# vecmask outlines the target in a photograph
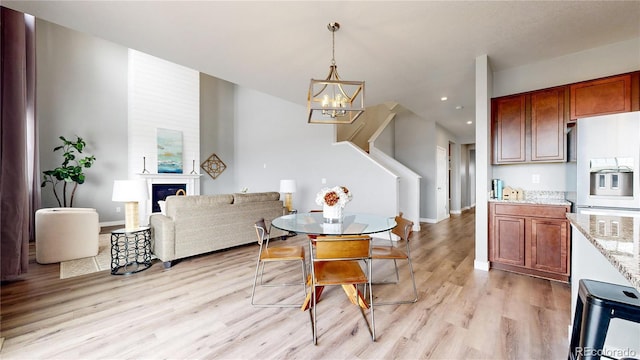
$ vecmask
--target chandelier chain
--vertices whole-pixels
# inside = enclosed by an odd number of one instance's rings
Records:
[[[332,65],[336,65],[335,56],[335,30],[333,30],[332,33],[332,58],[331,63]]]
[[[330,69],[326,79],[322,80],[311,79],[311,83],[307,97],[309,114],[308,122],[313,123],[336,124],[349,124],[356,120],[364,111],[364,81],[343,81],[338,74],[335,56],[335,32],[340,29],[340,24],[336,22],[332,22],[327,25],[328,30],[332,32],[332,53]],[[359,104],[353,103],[358,99]]]

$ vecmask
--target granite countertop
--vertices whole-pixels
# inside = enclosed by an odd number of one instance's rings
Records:
[[[552,205],[571,206],[572,204],[571,202],[564,199],[533,199],[513,200],[489,199],[489,202],[494,202],[514,204],[533,204],[548,205]]]
[[[567,213],[566,217],[570,221],[572,225],[582,233],[609,261],[636,289],[640,290],[640,218],[605,215],[591,215],[571,213]]]
[[[528,204],[551,205],[571,206],[573,204],[565,198],[565,192],[559,191],[526,191],[525,189],[523,198],[518,200],[489,199],[489,202],[511,203],[516,204]]]

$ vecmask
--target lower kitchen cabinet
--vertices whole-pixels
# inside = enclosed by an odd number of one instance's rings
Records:
[[[561,281],[568,282],[570,274],[570,226],[565,214],[570,211],[570,206],[495,202],[490,202],[489,207],[489,258],[492,268],[506,270]]]

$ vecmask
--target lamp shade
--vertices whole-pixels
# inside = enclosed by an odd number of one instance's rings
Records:
[[[147,200],[149,197],[147,183],[147,181],[143,179],[137,179],[135,180],[115,180],[113,188],[112,201],[119,202],[137,202]]]
[[[288,179],[286,180],[280,180],[280,192],[283,193],[295,193],[296,191],[296,184],[295,180],[292,180]]]

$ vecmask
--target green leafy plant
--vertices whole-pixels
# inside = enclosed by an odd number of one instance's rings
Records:
[[[96,159],[94,155],[82,157],[80,157],[87,143],[81,138],[77,136],[75,141],[67,140],[64,136],[59,137],[63,145],[57,146],[52,150],[55,152],[61,150],[63,151],[63,160],[61,166],[51,170],[43,171],[43,180],[40,187],[45,187],[48,182],[52,184],[54,194],[60,207],[73,207],[73,203],[77,187],[85,182],[85,176],[83,170],[92,166]],[[61,197],[57,189],[59,182],[63,183]],[[73,183],[72,191],[68,194],[67,189]]]

